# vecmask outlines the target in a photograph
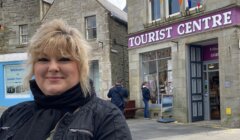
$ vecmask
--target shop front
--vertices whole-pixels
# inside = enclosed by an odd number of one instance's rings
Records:
[[[8,54],[0,55],[0,93],[1,91],[0,98],[0,106],[7,107],[18,103],[24,101],[28,100],[32,100],[32,96],[30,92],[26,90],[23,87],[24,76],[26,72],[26,66],[25,62],[27,58],[27,54],[25,53],[14,53],[12,54]]]
[[[237,117],[240,113],[239,103],[240,96],[238,93],[240,80],[239,70],[240,46],[239,42],[240,38],[240,30],[238,26],[240,23],[240,9],[236,7],[230,7],[217,12],[207,13],[204,15],[158,27],[158,28],[143,31],[129,36],[128,44],[129,48],[130,90],[130,98],[135,99],[138,106],[143,106],[141,94],[140,86],[143,81],[148,81],[152,98],[150,103],[159,105],[161,108],[162,95],[173,95],[173,116],[177,121],[184,122],[193,122],[207,120],[218,120],[223,125],[234,127],[240,126],[240,119]],[[163,117],[159,115],[158,117]]]

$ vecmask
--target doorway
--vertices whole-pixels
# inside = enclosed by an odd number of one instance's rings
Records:
[[[220,120],[220,110],[219,77],[218,54],[218,47],[217,40],[215,39],[210,41],[199,42],[189,45],[189,81],[189,94],[190,106],[191,110],[190,114],[191,120],[192,122],[206,120]]]
[[[220,103],[219,84],[219,69],[218,62],[204,62],[203,67],[203,73],[204,71],[203,77],[204,83],[203,87],[204,91],[204,112],[205,116],[204,119],[207,120],[220,120]]]

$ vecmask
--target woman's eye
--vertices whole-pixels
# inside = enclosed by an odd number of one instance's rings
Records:
[[[39,58],[38,61],[45,62],[49,60],[46,58]]]
[[[61,58],[60,57],[59,61],[71,61],[71,59],[69,58],[63,58],[65,57]]]

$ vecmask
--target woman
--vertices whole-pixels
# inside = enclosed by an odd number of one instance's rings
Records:
[[[141,87],[143,100],[144,104],[144,118],[149,119],[150,115],[149,114],[149,104],[148,103],[150,99],[150,90],[148,88],[148,82],[143,82]]]
[[[0,121],[0,139],[3,140],[87,140],[132,140],[131,135],[123,115],[116,107],[109,102],[100,99],[95,96],[94,90],[89,78],[89,63],[88,55],[90,51],[90,47],[80,34],[78,30],[69,26],[61,20],[55,20],[44,24],[40,27],[32,38],[28,50],[30,70],[26,78],[27,84],[29,84],[32,93],[34,97],[34,101],[24,102],[9,108],[3,114]]]

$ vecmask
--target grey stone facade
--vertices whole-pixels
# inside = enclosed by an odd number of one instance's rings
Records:
[[[45,17],[44,16],[43,22],[49,20],[57,18],[61,18],[67,21],[71,25],[79,29],[82,34],[85,35],[85,17],[89,16],[96,15],[97,25],[97,38],[92,40],[88,40],[93,48],[91,59],[99,61],[99,72],[100,76],[99,80],[100,86],[100,93],[101,97],[106,98],[107,93],[110,88],[115,82],[118,77],[123,78],[128,88],[128,59],[127,54],[128,56],[127,49],[127,27],[126,22],[122,21],[117,18],[112,17],[110,12],[96,0],[87,0],[89,1],[81,0],[59,0],[54,2],[54,3]],[[100,46],[99,42],[103,43]]]
[[[231,27],[218,29],[211,31],[196,34],[178,38],[178,39],[167,41],[163,41],[159,43],[150,43],[137,48],[129,49],[129,74],[130,92],[135,94],[131,94],[131,98],[137,100],[138,106],[142,106],[141,97],[140,85],[142,81],[141,53],[157,50],[168,47],[172,48],[171,58],[172,60],[172,68],[174,104],[173,109],[174,117],[177,121],[184,122],[191,122],[190,88],[189,67],[189,51],[188,46],[197,42],[203,42],[213,38],[218,45],[218,54],[220,89],[220,122],[223,126],[232,127],[240,127],[240,97],[239,92],[240,86],[240,63],[239,65],[240,57],[240,48],[239,44],[240,36],[240,30],[239,26],[233,26]],[[156,28],[160,28],[165,25],[166,26],[173,23],[177,23],[192,18],[200,16],[194,11],[191,11],[191,15],[186,17],[182,16],[168,18],[163,16],[163,20],[156,22],[149,22],[148,10],[149,10],[148,0],[127,0],[128,8],[128,30],[129,36],[133,35]],[[216,11],[219,11],[229,7],[238,7],[240,4],[240,0],[206,0],[199,14],[202,15]],[[226,113],[228,108],[232,109],[230,114]]]
[[[0,31],[0,54],[12,53],[21,52],[25,52],[26,48],[26,45],[23,45],[19,43],[19,25],[27,24],[28,26],[29,36],[31,36],[39,25],[40,19],[40,1],[38,0],[23,0],[19,1],[11,0],[3,0],[1,1],[0,14],[0,23],[3,27],[4,29]]]
[[[110,4],[103,0],[61,0],[47,1],[43,2],[42,0],[23,0],[19,1],[11,0],[2,0],[2,5],[0,8],[0,24],[4,26],[4,30],[0,32],[0,54],[4,54],[25,52],[27,45],[19,45],[19,25],[24,24],[28,24],[29,40],[41,23],[54,19],[59,18],[64,20],[72,26],[77,28],[85,37],[86,27],[85,18],[88,16],[96,15],[97,29],[97,39],[87,40],[93,49],[91,56],[91,61],[97,61],[99,67],[98,71],[99,75],[99,96],[106,99],[108,91],[115,82],[117,78],[123,78],[125,82],[125,86],[128,87],[128,62],[127,39],[127,21],[115,15],[105,7],[105,4]],[[112,5],[109,7],[117,8]]]

